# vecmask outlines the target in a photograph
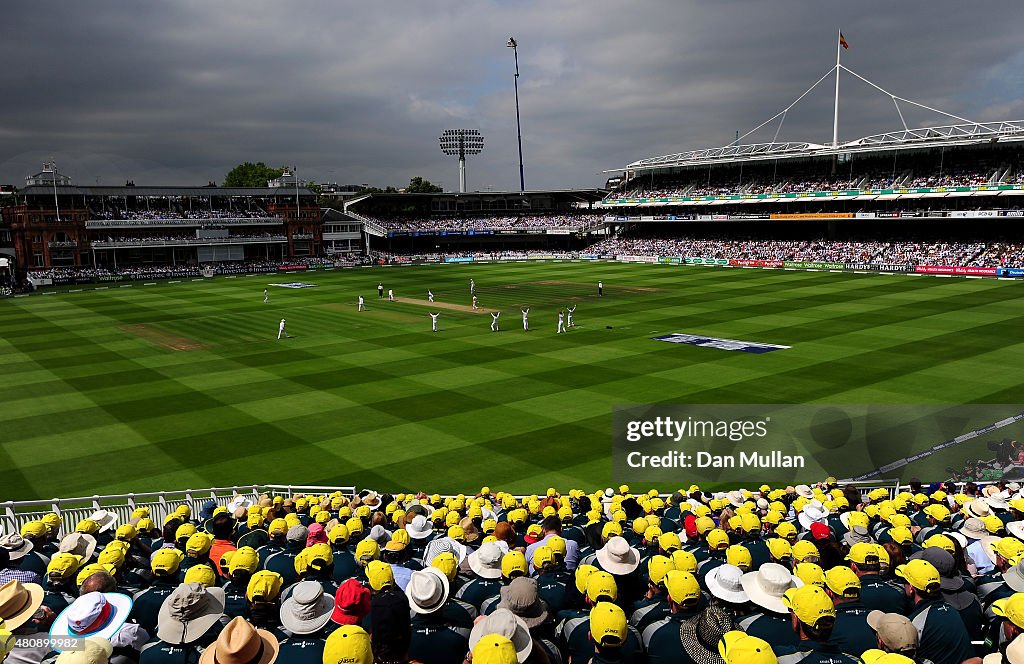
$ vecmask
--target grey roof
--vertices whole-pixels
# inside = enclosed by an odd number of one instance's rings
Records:
[[[295,187],[281,187],[277,188],[261,187],[248,188],[244,187],[193,187],[171,186],[57,186],[58,195],[93,196],[147,196],[151,197],[182,196],[204,197],[209,196],[248,196],[252,197],[295,196],[296,191]],[[19,191],[19,195],[26,196],[53,194],[53,185],[31,185]],[[299,196],[314,196],[313,192],[305,187],[298,187]]]

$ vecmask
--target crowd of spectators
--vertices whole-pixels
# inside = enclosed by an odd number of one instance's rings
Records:
[[[377,223],[387,230],[400,231],[482,230],[498,230],[566,228],[576,230],[583,230],[590,224],[600,220],[603,214],[596,211],[567,214],[498,216],[408,218],[368,218]]]
[[[215,274],[244,274],[276,271],[280,268],[301,265],[309,267],[332,267],[339,264],[348,265],[362,265],[371,263],[371,257],[358,254],[344,254],[333,257],[311,257],[290,259],[284,261],[264,260],[194,263],[173,265],[169,264],[123,266],[79,267],[59,267],[31,270],[27,276],[36,279],[50,279],[56,284],[98,280],[133,280],[155,278],[178,278],[203,276],[204,271],[211,271]]]
[[[93,244],[100,244],[104,243],[119,244],[143,245],[155,243],[171,243],[175,242],[195,244],[200,244],[209,242],[216,243],[226,243],[249,240],[263,240],[286,241],[288,237],[284,234],[262,233],[233,233],[226,237],[198,238],[193,234],[169,235],[124,236],[99,238],[92,240]]]
[[[107,208],[99,211],[91,210],[92,219],[142,221],[153,220],[193,220],[243,218],[263,218],[271,216],[262,209],[233,209],[225,210],[180,208],[176,209],[148,209],[144,210],[114,209]]]
[[[984,664],[1024,661],[1024,495],[1014,482],[922,484],[914,480],[902,491],[858,488],[827,478],[819,484],[706,491],[695,484],[670,494],[633,493],[628,485],[590,493],[576,489],[519,497],[486,487],[468,495],[360,492],[353,495],[235,496],[225,503],[133,508],[125,521],[108,509],[98,509],[66,531],[59,513],[41,514],[0,538],[0,629],[13,633],[0,652],[15,662],[139,662],[386,664],[772,664],[798,662],[826,664]],[[71,638],[80,640],[78,649],[59,653]]]
[[[1024,244],[997,242],[924,242],[814,239],[810,240],[771,240],[747,238],[699,238],[695,237],[657,238],[619,236],[602,240],[587,249],[589,253],[622,255],[644,255],[792,261],[891,264],[972,266],[985,267],[1017,267],[1024,259]]]
[[[953,169],[949,172],[918,175],[906,172],[888,173],[871,172],[848,177],[816,177],[808,176],[767,180],[759,176],[741,180],[737,178],[721,182],[709,182],[701,180],[662,182],[641,178],[632,186],[627,185],[623,192],[611,192],[607,198],[626,198],[688,196],[692,197],[705,196],[802,193],[822,191],[873,190],[897,187],[908,188],[972,186],[990,184],[995,169],[980,167],[976,169]],[[1007,176],[1003,181],[1008,184],[1018,184],[1024,181],[1022,174]]]

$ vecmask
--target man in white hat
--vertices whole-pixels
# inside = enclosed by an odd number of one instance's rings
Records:
[[[800,640],[792,627],[788,609],[783,600],[784,593],[791,588],[800,587],[804,584],[784,567],[776,563],[765,563],[756,571],[745,573],[741,578],[741,587],[750,599],[760,610],[746,616],[739,620],[739,628],[750,635],[760,637],[774,646],[797,646]]]
[[[16,534],[12,534],[0,540],[0,585],[15,580],[25,583],[41,584],[42,580],[40,575],[35,571],[20,569],[20,562],[31,550],[31,543]]]
[[[295,585],[289,598],[282,603],[280,614],[282,627],[290,632],[291,636],[280,643],[279,662],[322,662],[323,654],[326,638],[335,626],[330,621],[335,605],[335,599],[325,594],[321,585],[315,581],[302,581]]]
[[[411,622],[412,632],[408,654],[410,659],[425,662],[456,662],[467,653],[470,628],[452,624],[446,617],[444,610],[448,600],[450,591],[449,583],[445,574],[436,568],[428,567],[412,573],[405,592],[413,615]]]
[[[95,637],[109,640],[116,647],[122,647],[138,652],[150,638],[147,632],[138,625],[126,622],[132,606],[132,600],[125,595],[113,592],[89,592],[83,594],[78,598],[54,620],[50,633],[51,637],[57,639],[64,637]]]
[[[283,337],[288,338],[286,331],[286,319],[282,318],[279,324],[279,331],[277,336],[277,340],[279,340]]]
[[[488,599],[499,595],[501,586],[501,560],[504,554],[496,542],[487,542],[468,556],[468,562],[474,577],[459,589],[456,596],[479,610],[481,605]]]
[[[598,568],[608,572],[615,577],[620,603],[631,603],[639,600],[645,594],[647,582],[637,571],[640,565],[640,555],[623,537],[613,536],[608,541],[595,555],[595,564]]]

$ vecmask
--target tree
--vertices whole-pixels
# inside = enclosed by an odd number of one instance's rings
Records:
[[[266,187],[269,181],[280,177],[285,170],[281,168],[270,168],[263,162],[252,163],[244,162],[231,169],[224,178],[223,187]]]
[[[408,187],[405,189],[406,193],[438,193],[444,191],[441,187],[434,185],[429,181],[419,176],[411,177]]]
[[[389,185],[384,189],[377,187],[364,187],[360,189],[358,193],[359,195],[381,193],[396,193],[399,191],[394,187]]]

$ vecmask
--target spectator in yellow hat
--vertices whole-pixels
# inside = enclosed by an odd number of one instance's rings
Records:
[[[907,602],[906,595],[902,590],[886,580],[881,573],[881,557],[884,551],[880,544],[861,542],[853,545],[846,557],[852,571],[859,577],[861,584],[860,602],[869,611],[876,610],[889,613],[898,613],[904,610]]]
[[[835,607],[836,615],[831,637],[832,641],[843,652],[858,652],[864,643],[870,642],[874,633],[867,621],[868,611],[860,601],[861,585],[860,578],[849,567],[837,566],[825,571],[824,576],[825,583],[824,588]]]
[[[785,591],[783,602],[789,610],[792,628],[799,638],[799,643],[791,650],[780,648],[775,650],[778,654],[809,653],[801,661],[826,661],[836,664],[847,662],[851,664],[860,664],[859,657],[842,652],[830,639],[834,627],[836,612],[833,603],[825,591],[819,585],[806,585]]]
[[[150,561],[150,566],[153,580],[148,588],[135,595],[129,619],[140,624],[149,634],[155,634],[159,610],[162,604],[179,584],[179,568],[184,557],[183,553],[173,548],[164,548],[156,550]]]
[[[908,617],[918,625],[920,637],[918,657],[930,659],[937,664],[958,664],[974,656],[970,636],[959,614],[941,598],[941,575],[932,564],[922,559],[914,559],[895,568],[895,575],[903,581],[906,592],[913,605]]]

